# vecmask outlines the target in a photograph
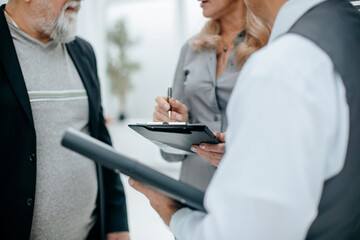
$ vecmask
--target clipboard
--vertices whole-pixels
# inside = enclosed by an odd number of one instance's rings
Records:
[[[118,153],[110,146],[77,130],[72,129],[68,129],[65,133],[60,144],[65,147],[82,155],[93,160],[103,166],[113,170],[117,173],[120,172],[159,191],[160,192],[192,209],[204,212],[206,211],[203,205],[204,195],[205,193],[185,183],[178,181],[142,164],[141,163],[122,154]]]
[[[128,126],[144,137],[148,139],[158,146],[165,152],[175,154],[193,154],[190,149],[192,145],[199,145],[200,143],[204,143],[217,144],[221,142],[209,129],[206,125],[200,124],[193,124],[174,122],[153,122],[149,123],[143,123],[129,124]]]

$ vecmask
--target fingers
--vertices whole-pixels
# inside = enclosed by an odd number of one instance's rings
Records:
[[[223,153],[210,152],[199,148],[198,146],[196,149],[196,153],[201,156],[204,157],[204,158],[209,160],[210,159],[221,160],[223,156]]]
[[[168,102],[167,103],[167,98],[163,96],[157,96],[159,97],[155,97],[157,98],[155,99],[157,103],[160,107],[161,108],[165,111],[168,111],[170,108],[170,106]]]
[[[215,144],[211,144],[201,143],[199,146],[193,145],[191,148],[192,151],[196,153],[200,156],[208,161],[212,164],[217,167],[221,161],[223,157],[225,150],[225,143]]]
[[[188,119],[187,115],[184,115],[174,111],[172,111],[171,118],[171,120],[179,122],[187,122],[188,120]]]
[[[129,178],[128,182],[131,187],[147,196],[153,191],[154,191],[153,189],[139,182],[138,182],[131,178]]]
[[[188,109],[185,104],[184,104],[179,101],[174,99],[170,99],[170,101],[169,101],[172,107],[172,110],[177,112],[181,114],[188,114]]]
[[[164,110],[158,105],[156,105],[155,108],[155,110],[153,114],[153,121],[156,122],[162,122],[166,121],[168,122],[172,120],[169,120],[168,112]]]
[[[106,235],[106,239],[109,240],[130,240],[129,232],[112,232],[114,233],[109,233]]]
[[[155,100],[162,110],[163,109],[165,111],[169,111],[170,109],[170,104],[171,106],[173,111],[175,111],[181,114],[187,113],[188,111],[188,110],[185,104],[182,103],[178,100],[173,99],[173,98],[169,100],[169,104],[167,101],[167,98],[163,96],[157,96]]]
[[[153,114],[153,121],[156,122],[185,122],[187,121],[187,117],[183,116],[183,115],[173,111],[172,112],[170,120],[169,117],[168,111],[165,111],[158,106],[160,105],[157,105]]]
[[[138,182],[131,178],[129,178],[128,181],[129,185],[138,191],[143,192],[142,190],[144,189],[144,185],[139,182]]]
[[[215,131],[214,134],[222,143],[225,143],[226,133],[227,132],[222,133]]]
[[[216,144],[212,144],[202,143],[197,147],[204,151],[216,153],[222,153],[222,155],[225,151],[225,143]]]
[[[212,152],[202,149],[198,146],[193,146],[192,145],[191,150],[208,161],[212,164],[217,167],[222,159],[223,157],[223,153],[213,152]]]
[[[179,101],[173,100],[175,99],[170,99],[170,103],[167,102],[167,98],[165,97],[160,96],[156,98],[157,105],[155,106],[155,110],[153,114],[153,121],[156,122],[187,122],[188,120],[188,110],[186,106]],[[172,109],[171,117],[169,120],[169,114],[168,112],[170,108],[171,103],[171,107]]]
[[[156,208],[158,203],[163,201],[164,199],[169,201],[169,198],[162,194],[161,194],[152,188],[145,185],[131,178],[129,178],[128,182],[131,187],[143,194],[149,199],[151,205],[155,208]],[[159,200],[160,198],[161,200],[161,201]]]
[[[155,110],[153,114],[153,121],[156,122],[162,122],[167,121],[167,122],[171,121],[168,116],[168,111],[170,108],[170,106],[168,102],[166,97],[158,96],[156,99],[157,105],[155,106]]]
[[[136,190],[140,192],[146,196],[150,202],[150,204],[154,209],[158,213],[165,223],[169,226],[172,215],[179,209],[183,207],[178,204],[172,199],[160,193],[149,187],[145,186],[145,185],[130,178],[128,181],[130,185],[131,186]]]
[[[172,118],[176,119],[176,121],[181,122],[188,122],[189,120],[188,113],[188,109],[186,105],[181,103],[180,101],[174,99],[170,99],[170,101],[169,101],[172,107]]]

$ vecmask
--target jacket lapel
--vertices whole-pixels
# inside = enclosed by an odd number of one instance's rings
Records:
[[[7,23],[6,19],[3,12],[5,5],[2,5],[0,9],[0,62],[2,64],[11,86],[19,101],[25,113],[32,125],[34,125],[33,119],[30,102],[25,83],[17,56],[15,48]]]
[[[72,42],[67,44],[66,45],[67,49],[70,56],[74,64],[83,83],[87,93],[89,106],[89,123],[91,131],[90,132],[93,137],[97,135],[96,118],[96,116],[94,112],[95,105],[95,100],[93,91],[93,87],[91,84],[92,78],[90,74],[89,73],[89,69],[86,70],[85,68],[89,68],[90,66],[89,64],[85,64],[88,62],[88,59],[82,59],[85,58],[80,49],[76,40]]]

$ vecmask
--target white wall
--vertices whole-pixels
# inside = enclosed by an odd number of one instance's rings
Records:
[[[129,54],[132,60],[138,61],[141,65],[141,71],[133,75],[133,79],[134,89],[128,94],[127,103],[127,112],[130,118],[145,118],[151,121],[155,103],[155,97],[159,95],[165,95],[168,86],[172,84],[173,76],[182,44],[191,36],[200,30],[204,22],[204,19],[198,2],[193,0],[160,0],[130,1],[113,1],[113,4],[107,6],[106,17],[106,28],[110,28],[118,18],[125,18],[128,24],[127,25],[131,38],[138,39],[137,45],[132,48]],[[110,96],[110,100],[107,109],[110,116],[116,116],[118,112],[118,103],[116,97]],[[182,5],[184,11],[179,11]]]
[[[95,51],[97,58],[98,71],[100,79],[101,84],[102,98],[104,107],[105,115],[107,115],[109,103],[109,86],[108,82],[106,78],[106,53],[105,32],[104,23],[105,5],[106,1],[102,0],[87,0],[82,2],[82,6],[79,14],[78,23],[78,27],[77,32],[79,36],[85,39],[91,43]]]

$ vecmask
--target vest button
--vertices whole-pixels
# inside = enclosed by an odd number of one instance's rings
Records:
[[[33,153],[29,155],[29,161],[31,162],[35,162],[36,158],[36,155]]]
[[[28,198],[26,201],[27,206],[29,206],[29,207],[33,206],[34,202],[33,198]]]
[[[214,119],[214,121],[218,121],[218,118],[215,114]]]

